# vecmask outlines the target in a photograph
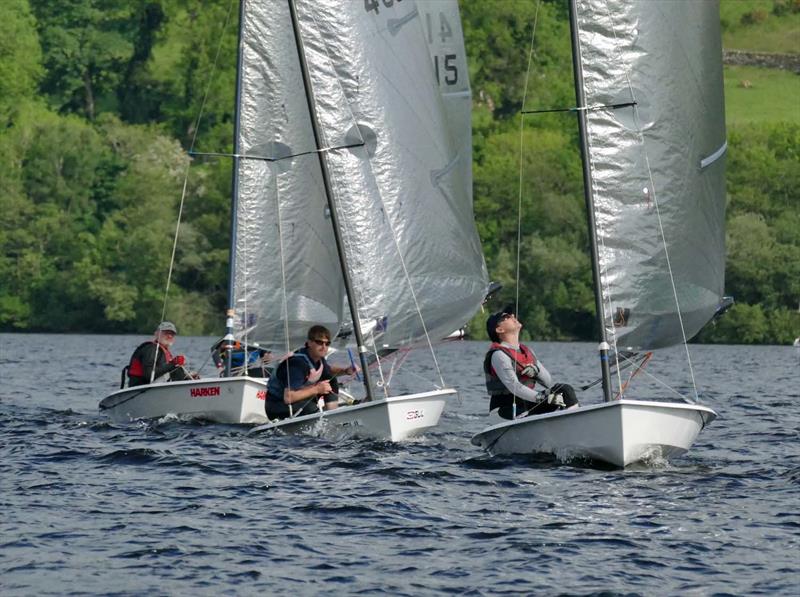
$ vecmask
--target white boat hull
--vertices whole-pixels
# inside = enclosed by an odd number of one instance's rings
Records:
[[[125,422],[141,419],[159,418],[172,414],[182,417],[201,419],[219,423],[240,424],[259,424],[267,421],[265,413],[267,379],[244,377],[212,378],[142,385],[117,391],[103,399],[99,405],[99,410],[110,417],[115,422]]]
[[[618,400],[610,402],[528,417],[495,425],[474,436],[471,441],[493,454],[551,454],[562,460],[579,459],[598,461],[618,467],[653,458],[670,458],[684,453],[689,449],[701,430],[716,418],[716,413],[707,407],[689,404],[627,400]]]
[[[339,408],[277,421],[256,427],[250,431],[251,434],[277,430],[292,433],[313,431],[323,426],[327,426],[335,432],[343,431],[349,435],[399,441],[418,435],[437,425],[448,398],[454,397],[457,392],[453,389],[445,389],[422,393],[391,397]]]

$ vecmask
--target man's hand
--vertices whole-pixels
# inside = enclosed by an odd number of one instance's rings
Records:
[[[315,386],[315,391],[317,395],[325,395],[329,394],[333,392],[330,382],[326,380],[318,382]]]
[[[522,369],[521,372],[524,375],[531,378],[535,378],[538,377],[539,371],[539,367],[535,364],[531,364]]]
[[[547,404],[554,405],[561,409],[565,408],[565,403],[563,397],[561,393],[550,393],[547,397]]]
[[[169,362],[173,365],[177,367],[181,367],[185,365],[185,356],[183,355],[177,355]]]

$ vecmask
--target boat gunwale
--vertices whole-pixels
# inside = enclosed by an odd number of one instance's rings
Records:
[[[647,400],[620,399],[596,404],[592,404],[575,408],[528,416],[495,424],[488,427],[472,436],[471,443],[477,446],[481,445],[476,439],[487,434],[528,423],[568,416],[574,416],[613,407],[622,406],[645,407],[655,407],[680,410],[689,410],[707,413],[717,418],[717,413],[709,407],[697,404],[678,402],[664,402]],[[708,424],[703,416],[703,425]]]
[[[101,400],[98,406],[99,411],[110,410],[150,390],[165,388],[175,388],[180,386],[203,385],[221,383],[229,384],[233,383],[250,382],[266,386],[268,382],[268,378],[256,378],[248,376],[238,376],[236,377],[206,378],[172,381],[167,381],[125,388],[120,389],[110,394]],[[111,399],[117,399],[113,404],[109,404],[114,400]],[[131,396],[126,397],[125,394],[129,394],[130,392]]]
[[[336,411],[345,411],[349,413],[359,410],[364,410],[380,406],[400,403],[419,399],[432,397],[458,395],[458,391],[454,388],[443,388],[419,393],[384,397],[379,399],[352,405],[341,405],[336,409],[329,411],[320,411],[301,416],[282,419],[259,425],[249,430],[248,435],[267,431],[291,424],[298,424],[316,419],[321,420],[346,414],[342,412],[337,413]]]

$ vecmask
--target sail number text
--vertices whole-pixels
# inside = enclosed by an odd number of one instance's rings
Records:
[[[458,81],[458,72],[456,64],[457,55],[453,54],[446,54],[442,56],[437,55],[433,56],[436,79],[441,83],[442,79],[442,72],[443,70],[444,78],[444,82],[448,85],[455,85]],[[440,69],[440,61],[442,65],[442,70],[441,72]]]
[[[379,10],[380,4],[387,8],[389,8],[395,4],[395,2],[402,2],[402,0],[364,0],[364,6],[366,12],[371,12],[373,11],[377,14],[379,14]]]
[[[425,28],[427,35],[427,40],[429,45],[433,46],[435,39],[443,46],[449,42],[453,36],[453,29],[444,12],[438,12],[438,24],[435,22],[437,15],[430,13],[425,14]],[[437,81],[441,84],[443,80],[446,85],[456,85],[459,80],[457,62],[457,55],[453,53],[445,53],[442,55],[437,54],[433,56],[435,73]]]

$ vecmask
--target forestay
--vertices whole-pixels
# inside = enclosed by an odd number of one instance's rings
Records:
[[[686,338],[691,338],[715,313],[723,293],[725,257],[724,242],[724,157],[726,145],[718,3],[614,0],[581,0],[577,1],[581,63],[587,107],[588,145],[591,166],[605,322],[609,340],[615,339],[619,349],[653,349],[683,341],[676,302],[680,307]]]
[[[401,0],[387,8],[383,2],[295,1],[316,111],[356,302],[364,332],[375,332],[377,346],[414,344],[427,333],[436,341],[467,321],[479,307],[487,287],[487,277],[472,214],[470,159],[463,133],[452,133],[462,121],[469,90],[462,49],[459,62],[446,62],[458,71],[461,116],[448,116],[437,85],[420,12],[413,0]],[[245,158],[240,163],[235,290],[238,335],[248,330],[250,339],[286,346],[285,327],[294,333],[288,344],[296,346],[309,323],[322,323],[338,330],[342,323],[344,295],[320,172],[286,0],[244,2],[240,153],[249,157],[285,158],[275,162]],[[287,300],[282,295],[284,274]]]

